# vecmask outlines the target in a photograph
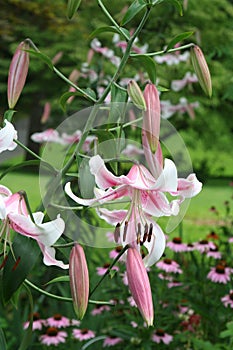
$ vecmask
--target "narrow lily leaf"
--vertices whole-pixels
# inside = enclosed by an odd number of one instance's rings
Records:
[[[19,350],[27,350],[30,344],[31,344],[33,329],[32,331],[33,317],[33,300],[31,292],[29,288],[25,285],[26,291],[27,291],[30,308],[30,313],[31,315],[29,325],[24,334],[22,341],[20,345]]]
[[[60,98],[59,102],[61,106],[64,111],[66,110],[66,104],[68,99],[73,96],[82,96],[87,97],[87,96],[78,91],[74,91],[76,92],[67,92],[63,94]],[[90,100],[92,98],[96,99],[96,95],[94,91],[92,89],[88,88],[87,89],[83,89],[83,90],[86,94],[90,96]]]
[[[150,80],[154,85],[156,81],[156,64],[154,60],[150,57],[145,55],[138,55],[134,57],[132,57],[139,60],[141,64],[146,70]]]
[[[147,6],[147,3],[143,0],[135,0],[128,9],[124,16],[122,20],[121,25],[125,25],[126,24],[136,16],[141,10]]]
[[[100,27],[93,31],[90,35],[90,39],[91,39],[97,36],[102,33],[111,32],[121,34],[121,32],[122,31],[128,39],[130,38],[130,34],[128,30],[124,28],[121,27],[121,30],[120,32],[119,29],[117,27],[113,26],[103,26],[105,27]]]
[[[183,8],[181,2],[178,0],[167,0],[170,2],[178,9],[180,16],[183,16]]]
[[[19,234],[17,234],[14,239],[12,247],[13,253],[11,252],[9,253],[8,258],[4,267],[3,272],[2,279],[3,299],[5,303],[10,300],[13,295],[21,285],[35,264],[40,252],[39,248],[37,244],[34,240],[30,239]]]
[[[0,349],[3,350],[7,350],[7,346],[4,333],[1,327],[0,329]]]
[[[52,61],[48,56],[43,53],[39,51],[30,50],[26,50],[26,51],[42,60],[44,63],[48,65],[51,70],[53,70],[53,65]]]
[[[83,159],[80,165],[79,170],[79,186],[83,198],[92,198],[94,194],[95,180],[94,176],[91,174],[89,164],[89,159]]]
[[[69,276],[60,276],[58,277],[57,277],[53,279],[46,283],[46,285],[53,284],[51,283],[64,282],[69,282],[70,280]]]
[[[77,11],[80,5],[81,1],[82,0],[68,0],[67,9],[67,15],[68,19],[72,19],[74,15]]]
[[[178,43],[187,38],[191,36],[194,33],[191,31],[187,32],[186,32],[179,34],[172,39],[169,43],[166,49],[166,52],[171,49]]]

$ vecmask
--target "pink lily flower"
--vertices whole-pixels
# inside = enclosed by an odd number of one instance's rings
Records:
[[[8,120],[4,120],[5,125],[4,127],[0,129],[0,153],[1,153],[6,150],[12,151],[13,150],[17,147],[17,145],[14,141],[14,138],[16,141],[17,137],[17,132],[14,127]]]
[[[12,194],[10,190],[4,186],[0,186],[0,218],[3,222],[3,226],[1,233],[6,232],[6,238],[9,234],[10,228],[19,233],[25,236],[36,240],[44,256],[43,263],[48,266],[53,265],[58,266],[66,270],[69,266],[60,261],[55,259],[55,250],[52,246],[63,233],[65,226],[63,219],[58,215],[56,219],[49,222],[43,223],[44,214],[41,212],[32,213],[33,221],[28,212],[24,198],[20,192]]]

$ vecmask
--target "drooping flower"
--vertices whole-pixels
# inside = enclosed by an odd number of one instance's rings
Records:
[[[75,244],[71,251],[69,262],[70,267],[69,271],[70,281],[70,286],[73,303],[74,309],[78,319],[82,319],[85,314],[87,307],[88,303],[89,291],[89,274],[86,260],[84,251],[81,245]]]
[[[17,146],[17,144],[13,141],[16,140],[17,140],[17,132],[12,124],[8,120],[4,120],[5,125],[4,127],[0,129],[0,153],[7,150],[11,151],[15,149]]]
[[[66,184],[65,189],[66,193],[76,202],[86,207],[99,202],[101,205],[110,201],[126,197],[130,198],[130,205],[128,210],[110,210],[103,208],[98,209],[99,216],[109,223],[115,226],[115,240],[124,246],[129,243],[135,246],[139,250],[142,245],[145,247],[148,253],[143,260],[146,266],[151,266],[162,256],[165,246],[165,237],[160,227],[153,221],[152,216],[158,217],[163,216],[177,215],[179,211],[179,204],[187,197],[191,197],[196,194],[201,190],[201,185],[194,175],[191,179],[178,179],[175,165],[170,159],[165,159],[164,168],[156,169],[152,175],[145,166],[134,164],[127,175],[115,176],[107,169],[102,158],[98,154],[90,159],[89,163],[91,172],[95,177],[95,181],[99,188],[95,188],[95,198],[91,199],[83,199],[78,197],[72,192],[70,183]],[[175,199],[169,202],[165,193],[170,193],[174,196],[180,196],[180,199]]]
[[[99,267],[96,268],[97,274],[100,276],[104,275],[107,271],[110,266],[110,263],[105,263],[103,266]],[[114,266],[113,265],[112,270],[119,271],[119,267],[118,266]]]
[[[55,314],[51,317],[47,318],[45,321],[47,326],[51,327],[62,328],[68,327],[70,326],[70,322],[69,318],[66,317],[61,315],[62,314],[56,313],[58,314]]]
[[[170,343],[173,339],[173,336],[167,333],[162,329],[157,329],[152,336],[152,341],[156,342],[157,343],[161,343],[159,342],[166,344],[166,345]]]
[[[171,259],[166,258],[156,263],[156,265],[159,269],[163,270],[168,273],[177,273],[181,274],[182,272],[182,271],[179,264],[175,261]]]
[[[127,252],[126,268],[128,280],[128,285],[131,292],[133,298],[143,318],[149,327],[153,325],[154,314],[152,296],[148,275],[142,259],[140,253],[134,248],[130,247]]]
[[[207,257],[211,257],[215,259],[221,259],[222,257],[222,255],[218,248],[219,247],[215,244],[214,243],[215,247],[213,248],[211,247],[207,253]]]
[[[34,312],[32,316],[33,320],[32,325],[32,330],[37,330],[35,329],[41,330],[42,330],[42,329],[45,324],[45,320],[40,318],[40,316],[38,312]],[[24,329],[27,329],[29,326],[30,321],[26,321],[23,326]]]
[[[79,340],[81,341],[90,339],[95,337],[95,332],[86,328],[82,328],[84,329],[73,329],[73,332],[72,333],[74,338]]]
[[[103,343],[103,347],[109,347],[114,346],[122,342],[123,340],[122,338],[118,337],[106,337]]]
[[[210,272],[208,273],[207,278],[211,280],[213,282],[217,283],[221,283],[225,284],[230,281],[231,270],[230,268],[220,264],[219,264],[215,267],[211,268]]]
[[[65,343],[66,339],[66,337],[69,335],[64,331],[60,331],[56,328],[54,327],[49,327],[46,332],[46,334],[41,335],[39,338],[42,344],[43,344],[48,346],[53,345],[57,346],[59,343]]]
[[[65,224],[62,218],[58,214],[57,218],[49,222],[43,223],[44,214],[41,212],[32,213],[32,217],[29,215],[24,198],[23,193],[19,192],[12,194],[10,190],[4,186],[0,186],[0,218],[3,222],[3,228],[1,233],[2,235],[4,231],[7,239],[8,237],[10,228],[19,233],[25,236],[36,240],[44,256],[44,264],[48,266],[55,265],[65,269],[70,267],[61,261],[55,259],[55,250],[52,246],[60,237],[64,231],[65,227]]]
[[[225,307],[226,307],[230,306],[228,307],[233,308],[233,290],[231,289],[229,293],[230,294],[228,294],[221,298],[221,300]]]
[[[93,316],[98,315],[105,311],[110,311],[110,307],[107,305],[96,304],[95,308],[91,311],[91,313]]]
[[[172,240],[172,241],[167,242],[167,247],[168,247],[175,252],[183,252],[187,251],[187,244],[183,243],[182,242],[181,238],[179,237],[174,237]]]
[[[202,253],[206,253],[210,251],[210,249],[215,249],[215,244],[211,241],[206,240],[208,239],[204,239],[202,240],[201,240],[195,244],[195,248]]]

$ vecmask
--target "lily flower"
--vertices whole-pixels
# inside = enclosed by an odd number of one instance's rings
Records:
[[[0,129],[0,153],[1,153],[6,150],[12,151],[13,150],[17,147],[17,145],[14,141],[14,139],[17,139],[17,132],[12,124],[8,120],[4,120],[5,125],[4,127]]]
[[[25,236],[36,240],[44,256],[43,262],[46,266],[55,265],[67,270],[69,266],[60,261],[55,259],[55,250],[52,246],[63,233],[65,226],[63,219],[58,215],[56,219],[49,222],[43,223],[44,214],[41,212],[34,212],[31,217],[28,212],[25,200],[21,192],[13,194],[11,192],[7,187],[0,185],[0,218],[3,222],[3,227],[0,233],[6,232],[6,239],[9,234],[10,228],[19,233]]]

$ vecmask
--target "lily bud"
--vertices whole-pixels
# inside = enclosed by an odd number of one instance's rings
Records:
[[[141,256],[137,249],[130,247],[127,252],[126,266],[128,281],[128,285],[135,302],[143,318],[149,327],[153,325],[154,314],[152,297],[150,284],[147,272],[145,267]]]
[[[143,123],[143,132],[145,132],[150,147],[153,154],[156,150],[158,145],[160,129],[160,105],[159,94],[157,89],[154,84],[150,83],[146,85],[144,92],[144,97],[146,104],[146,111],[144,112]]]
[[[135,106],[142,110],[146,110],[146,104],[145,100],[143,96],[143,94],[140,88],[136,82],[137,81],[131,80],[129,83],[127,88],[128,94],[130,97],[132,101]]]
[[[29,53],[24,50],[29,50],[29,45],[26,41],[22,41],[19,45],[16,50],[11,62],[9,70],[8,79],[8,86],[7,90],[8,98],[8,102],[9,108],[13,109],[17,102],[25,84],[26,79],[28,71],[29,63]]]
[[[191,48],[190,52],[191,56],[191,61],[195,72],[198,78],[198,80],[205,94],[211,97],[212,93],[212,85],[211,78],[208,66],[203,53],[199,46],[195,45],[195,46]]]
[[[78,10],[79,6],[80,6],[81,0],[68,0],[67,11],[67,15],[68,19],[72,19],[72,18],[77,10]]]
[[[88,303],[89,291],[89,275],[85,255],[83,248],[79,244],[75,244],[71,251],[69,263],[69,267],[70,285],[73,302],[74,309],[77,316],[80,321],[84,317],[87,307]]]

